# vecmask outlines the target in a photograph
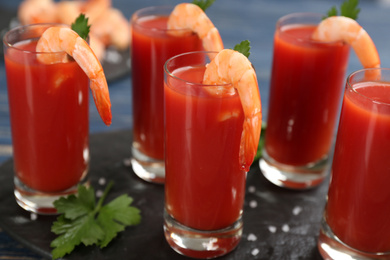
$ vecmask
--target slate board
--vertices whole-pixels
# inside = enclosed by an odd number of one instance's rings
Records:
[[[238,247],[231,253],[218,259],[234,260],[251,259],[283,260],[282,259],[318,260],[322,259],[316,246],[319,227],[328,186],[328,180],[315,189],[303,191],[297,191],[282,189],[268,182],[262,175],[256,160],[248,174],[243,220],[245,225],[242,239]],[[133,205],[141,209],[142,221],[140,225],[128,228],[123,232],[104,249],[80,246],[65,259],[156,259],[168,259],[172,260],[189,259],[178,254],[171,249],[165,240],[163,232],[163,215],[164,189],[163,185],[151,184],[144,181],[135,176],[130,167],[123,162],[130,157],[130,146],[132,135],[130,130],[92,134],[90,140],[91,163],[90,176],[94,190],[103,190],[104,186],[99,183],[99,179],[114,180],[115,183],[107,199],[108,201],[121,194],[126,193],[135,199]],[[13,185],[12,158],[0,166],[0,226],[13,238],[44,257],[51,258],[50,251],[50,241],[56,237],[49,231],[55,216],[40,216],[35,220],[31,220],[30,214],[21,209],[16,203],[13,194]]]

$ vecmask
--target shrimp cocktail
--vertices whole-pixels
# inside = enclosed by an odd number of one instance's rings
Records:
[[[166,173],[165,186],[165,201],[164,224],[165,237],[173,249],[184,255],[196,258],[211,258],[226,254],[234,249],[239,242],[242,234],[243,222],[241,218],[245,193],[246,175],[257,151],[261,128],[261,104],[256,75],[247,57],[237,51],[225,49],[218,53],[195,52],[182,54],[169,59],[165,66],[165,160]],[[208,56],[215,57],[212,61],[208,61]]]
[[[111,122],[110,102],[106,80],[101,66],[86,42],[75,32],[69,28],[61,25],[51,24],[41,24],[18,27],[8,32],[4,37],[4,54],[6,70],[14,160],[15,182],[15,196],[19,205],[25,209],[33,212],[45,214],[57,213],[52,203],[60,196],[77,192],[77,185],[89,182],[87,177],[89,161],[89,123],[88,116],[89,98],[88,87],[90,78],[90,86],[99,112],[102,118],[108,126]]]
[[[351,74],[347,80],[334,154],[332,170],[327,202],[321,225],[321,230],[318,242],[318,247],[321,254],[325,259],[390,259],[390,217],[389,190],[390,177],[389,173],[390,163],[388,156],[390,152],[390,69],[363,69]]]
[[[184,52],[207,50],[220,51],[223,47],[222,40],[217,30],[201,8],[195,4],[183,3],[174,7],[159,6],[142,9],[136,12],[132,17],[132,45],[131,49],[132,67],[133,135],[132,153],[133,157],[131,161],[134,172],[140,177],[145,180],[158,183],[163,183],[165,178],[164,159],[164,136],[163,99],[164,91],[163,84],[164,78],[163,65],[168,58]]]
[[[335,126],[338,118],[341,98],[343,91],[343,84],[348,62],[350,46],[354,48],[364,67],[372,67],[380,65],[376,49],[369,36],[354,19],[342,16],[333,16],[323,19],[323,14],[299,13],[285,16],[278,21],[274,39],[273,65],[272,71],[269,110],[263,157],[260,161],[260,167],[262,172],[267,179],[279,186],[296,189],[303,189],[313,187],[321,183],[329,171],[329,157],[334,141]]]

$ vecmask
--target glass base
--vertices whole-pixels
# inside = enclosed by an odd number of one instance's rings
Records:
[[[390,259],[390,252],[382,253],[368,253],[357,250],[352,248],[345,244],[339,239],[334,234],[331,229],[326,222],[327,221],[323,218],[321,223],[321,227],[317,245],[320,253],[323,258],[327,260],[337,260],[341,259],[356,260],[367,260],[371,259],[371,260],[375,259],[380,260]]]
[[[243,224],[241,217],[233,224],[225,229],[208,231],[203,231],[190,228],[179,223],[164,210],[164,229],[165,237],[172,249],[185,256],[202,259],[209,259],[218,257],[227,254],[236,248],[242,236]]]
[[[319,185],[326,177],[328,173],[329,167],[329,161],[327,156],[320,160],[314,163],[308,164],[304,166],[294,166],[286,165],[279,163],[274,160],[263,150],[262,158],[259,160],[259,164],[261,171],[266,178],[271,182],[278,186],[293,189],[307,189],[315,187]]]
[[[137,176],[146,181],[154,183],[163,184],[165,181],[165,165],[163,160],[158,160],[151,158],[146,155],[142,153],[136,148],[132,145],[132,154],[133,156],[130,161],[132,166],[133,170]]]
[[[78,191],[77,187],[79,184],[89,186],[90,184],[89,179],[86,177],[79,183],[66,190],[60,192],[46,193],[34,190],[24,185],[15,175],[14,180],[15,189],[14,187],[14,195],[16,199],[17,204],[24,209],[30,212],[42,215],[53,215],[57,214],[57,211],[52,203],[62,196],[67,196],[72,194],[76,194]]]

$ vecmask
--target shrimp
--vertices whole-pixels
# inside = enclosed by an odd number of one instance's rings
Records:
[[[107,46],[112,44],[119,49],[122,50],[129,48],[131,35],[130,32],[130,24],[124,16],[118,9],[112,7],[106,10],[105,10],[103,14],[97,18],[91,27],[91,33],[93,34],[101,41]]]
[[[203,46],[206,51],[215,51],[219,52],[224,48],[222,40],[220,35],[217,29],[211,21],[200,7],[194,4],[188,3],[183,3],[175,6],[168,19],[168,29],[188,29],[196,33],[202,41]]]
[[[90,23],[92,23],[105,13],[104,12],[111,6],[111,0],[97,0],[77,1],[73,1],[69,0],[67,1],[60,1],[56,3],[57,13],[59,21],[66,24],[70,24],[78,17],[80,13],[84,13],[88,18]],[[26,0],[31,1],[33,0]]]
[[[75,20],[80,14],[83,3],[79,1],[59,1],[61,2],[57,2],[56,8],[59,21],[64,24],[68,24],[68,25],[72,24]]]
[[[76,61],[86,74],[91,81],[90,86],[97,109],[103,121],[106,125],[110,125],[112,117],[111,112],[111,103],[110,101],[108,87],[105,75],[101,64],[86,41],[81,38],[78,34],[69,28],[65,27],[49,27],[42,35],[37,44],[36,51],[39,52],[61,52],[63,51],[70,55]],[[37,55],[38,60],[46,64],[64,62],[64,58],[59,60],[57,55]]]
[[[236,51],[228,49],[224,49],[216,55],[214,59],[210,62],[206,68],[203,80],[203,84],[211,84],[215,85],[220,84],[232,84],[232,87],[237,90],[240,98],[244,113],[244,121],[240,144],[239,159],[240,163],[247,172],[252,163],[257,151],[261,130],[262,118],[261,101],[256,74],[249,60],[242,54]]]
[[[55,3],[51,0],[24,0],[20,5],[18,9],[18,18],[22,25],[27,25],[25,24],[47,23],[58,22],[57,17],[57,12]]]
[[[317,27],[312,36],[312,39],[322,41],[342,41],[352,46],[356,54],[364,68],[373,68],[380,67],[380,60],[377,49],[371,38],[365,30],[354,20],[350,18],[342,16],[332,16],[323,20]]]
[[[83,3],[80,11],[86,15],[89,19],[89,20],[92,24],[99,16],[103,15],[106,10],[111,7],[111,0],[88,0],[84,2]]]
[[[102,62],[104,59],[106,51],[106,49],[105,45],[98,37],[91,33],[89,36],[89,44],[95,55],[98,59],[98,60]]]

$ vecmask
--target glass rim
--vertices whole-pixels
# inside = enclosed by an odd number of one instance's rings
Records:
[[[66,53],[65,51],[51,52],[43,52],[31,51],[20,48],[14,45],[22,41],[18,41],[15,43],[10,43],[7,39],[7,37],[13,33],[17,33],[17,31],[26,32],[27,28],[40,27],[47,27],[47,28],[55,26],[62,27],[70,27],[69,25],[58,23],[36,23],[38,24],[34,24],[20,25],[15,27],[9,30],[4,34],[3,39],[3,43],[7,48],[11,48],[17,51],[19,51],[28,54],[39,54],[44,55],[51,54],[49,55],[57,54]],[[34,38],[27,38],[29,39],[25,39],[25,40],[32,39]]]
[[[181,32],[179,31],[187,32],[187,31],[191,32],[191,29],[185,28],[187,29],[171,29],[165,28],[151,27],[142,25],[142,23],[138,22],[140,18],[146,17],[149,16],[157,17],[162,16],[169,16],[169,13],[163,13],[163,11],[171,11],[173,10],[175,6],[171,5],[155,5],[157,6],[152,6],[146,7],[139,9],[132,14],[131,20],[132,26],[136,25],[136,26],[147,30],[153,32]],[[141,15],[144,12],[151,11],[154,10],[159,10],[162,12],[153,14]]]
[[[219,53],[216,51],[195,51],[191,52],[188,52],[179,54],[172,57],[167,60],[164,64],[164,71],[168,76],[192,86],[203,87],[208,87],[213,88],[224,86],[229,87],[227,86],[233,87],[232,83],[212,84],[207,84],[189,81],[181,78],[173,74],[173,71],[168,70],[168,64],[174,60],[175,59],[186,56],[198,54],[198,55],[202,54],[206,56],[213,53],[215,54]],[[203,64],[206,66],[208,63]]]
[[[353,92],[353,94],[357,95],[367,100],[370,100],[372,103],[379,104],[387,106],[390,106],[390,102],[385,102],[376,100],[361,93],[353,86],[357,84],[365,82],[372,82],[385,83],[385,84],[390,86],[390,79],[387,83],[387,81],[382,81],[380,75],[381,77],[382,73],[378,74],[380,78],[377,78],[374,80],[361,81],[356,83],[352,83],[352,78],[358,74],[362,73],[366,74],[366,72],[381,71],[379,72],[386,71],[390,74],[390,68],[364,68],[353,72],[348,75],[346,82],[346,89],[347,89]]]
[[[277,31],[281,31],[282,32],[286,35],[290,37],[294,38],[300,41],[309,43],[318,44],[322,44],[326,45],[329,44],[333,44],[341,42],[342,41],[319,41],[301,37],[297,37],[286,32],[281,29],[284,25],[282,23],[289,19],[296,17],[319,18],[318,22],[316,23],[299,23],[297,22],[289,24],[289,26],[294,25],[311,25],[318,25],[319,21],[320,23],[322,18],[326,16],[323,14],[312,12],[296,12],[294,13],[290,13],[283,16],[278,19],[276,23],[276,27]]]
[[[292,12],[294,13],[289,13],[280,17],[277,22],[285,20],[289,18],[296,17],[304,17],[302,16],[311,17],[319,17],[321,18],[326,16],[320,13],[312,12]]]

